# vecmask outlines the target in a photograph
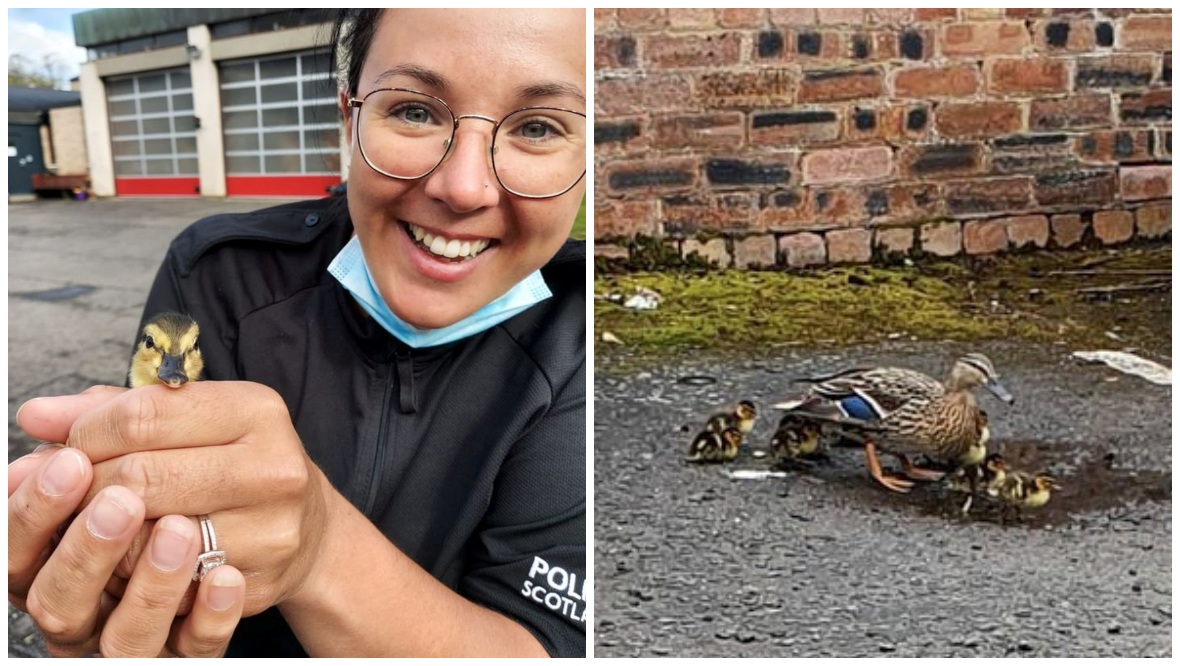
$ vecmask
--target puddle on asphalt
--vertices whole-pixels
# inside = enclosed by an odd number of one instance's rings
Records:
[[[1043,472],[1053,475],[1062,489],[1053,493],[1050,503],[1038,510],[1025,510],[1019,519],[1003,519],[1000,505],[993,500],[977,495],[968,517],[959,512],[967,495],[946,489],[941,483],[918,483],[910,493],[891,493],[872,481],[865,470],[863,455],[851,449],[835,449],[828,458],[806,465],[787,465],[788,476],[809,476],[821,480],[843,494],[849,502],[884,510],[932,515],[955,521],[983,522],[1030,528],[1070,524],[1082,516],[1118,516],[1117,508],[1171,501],[1171,473],[1120,468],[1118,459],[1085,443],[1013,441],[1002,443],[1000,450],[1010,468],[1034,474]],[[883,462],[887,468],[892,467],[892,456],[884,456]]]
[[[44,301],[57,301],[70,300],[90,293],[94,291],[95,287],[87,285],[73,285],[55,289],[32,292],[24,292],[11,294],[14,296],[31,300]]]

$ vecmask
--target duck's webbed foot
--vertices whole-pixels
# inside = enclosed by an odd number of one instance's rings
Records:
[[[927,481],[937,481],[945,478],[945,473],[940,471],[917,467],[904,455],[898,455],[903,467],[903,473],[908,477],[912,479]]]
[[[880,484],[893,491],[902,493],[909,492],[914,484],[910,481],[902,478],[886,474],[882,471],[879,460],[877,456],[875,443],[870,440],[865,443],[866,460],[869,468],[870,473]]]

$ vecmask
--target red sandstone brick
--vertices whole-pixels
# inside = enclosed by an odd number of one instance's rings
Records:
[[[1052,215],[1051,222],[1053,241],[1057,247],[1066,248],[1071,247],[1081,241],[1086,229],[1086,225],[1078,214]]]
[[[921,225],[920,234],[920,241],[922,251],[941,256],[952,256],[958,254],[962,249],[962,232],[959,222],[941,222]]]
[[[609,200],[601,201],[597,199],[594,203],[593,234],[595,239],[617,237],[628,237],[636,235],[649,236],[659,235],[662,231],[656,210],[656,202],[652,200],[637,200],[627,201]]]
[[[1021,105],[1015,102],[971,102],[967,103],[944,103],[935,108],[935,127],[942,135],[953,138],[976,137],[996,137],[1018,132],[1022,129],[1023,115]]]
[[[932,97],[962,97],[974,95],[979,90],[980,78],[978,67],[972,63],[942,67],[914,67],[901,69],[894,73],[892,79],[892,90],[895,97],[927,98]]]
[[[948,213],[955,215],[969,215],[1018,211],[1029,208],[1032,197],[1032,178],[1027,175],[1010,177],[951,181],[944,184],[941,199],[945,203]]]
[[[1038,8],[1007,8],[1005,11],[1005,17],[1015,19],[1027,19],[1047,16],[1050,10]]]
[[[820,265],[826,262],[826,251],[823,237],[813,233],[798,233],[779,238],[778,244],[780,252],[784,258],[786,265],[793,268],[811,265]]]
[[[1048,243],[1050,230],[1048,219],[1043,215],[1030,215],[1006,218],[1003,221],[1006,226],[1008,239],[1012,246],[1018,248],[1030,244],[1034,245],[1039,248],[1045,247]]]
[[[738,268],[747,268],[755,266],[770,267],[776,265],[776,252],[777,246],[774,236],[769,234],[744,237],[734,241],[734,266]]]
[[[1156,204],[1150,204],[1140,207],[1136,212],[1136,227],[1138,236],[1146,238],[1155,238],[1169,234],[1171,225],[1171,202],[1164,202]]]
[[[889,147],[880,146],[865,148],[845,148],[815,151],[804,156],[802,163],[804,183],[810,185],[872,181],[887,178],[893,172],[893,153]]]
[[[1124,200],[1135,200],[1171,197],[1171,165],[1145,166],[1124,167],[1120,168],[1120,190]]]
[[[912,250],[914,243],[914,229],[907,227],[901,227],[899,228],[880,228],[876,230],[875,246],[884,251],[888,252],[908,254]]]
[[[617,10],[612,8],[595,8],[594,13],[595,33],[607,31],[615,28],[617,24]]]
[[[652,143],[655,148],[665,151],[677,151],[681,149],[719,149],[740,148],[745,142],[744,114],[737,112],[725,112],[715,114],[660,116],[653,117]]]
[[[1112,126],[1111,99],[1109,94],[1095,93],[1067,97],[1058,99],[1039,99],[1033,100],[1030,107],[1028,125],[1030,131],[1039,132],[1063,129],[1074,129],[1086,127]]]
[[[817,8],[818,21],[822,24],[847,24],[858,25],[864,22],[865,18],[865,10],[852,8]]]
[[[872,251],[871,243],[872,237],[872,231],[865,229],[844,229],[829,231],[825,236],[827,247],[827,255],[829,263],[865,263],[871,259]]]
[[[1073,169],[1038,173],[1034,179],[1034,197],[1041,206],[1067,205],[1076,207],[1080,203],[1108,204],[1118,195],[1118,180],[1115,170],[1097,169]]]
[[[1105,244],[1113,244],[1128,240],[1132,237],[1134,229],[1134,216],[1128,211],[1111,210],[1113,211],[1099,211],[1094,214],[1093,225],[1095,236]]]
[[[940,34],[943,54],[949,56],[977,56],[1020,53],[1029,43],[1029,34],[1023,22],[1015,21],[989,21],[976,23],[956,23],[943,26]]]
[[[879,188],[870,188],[866,196],[867,208],[872,215],[874,220],[903,221],[935,217],[943,213],[943,201],[938,192],[938,186],[932,183],[907,183],[898,185],[890,185]],[[878,214],[880,198],[875,192],[882,192],[888,205],[888,210],[883,214]]]
[[[718,24],[724,28],[760,28],[766,23],[766,10],[755,8],[729,8],[727,9],[718,9]]]
[[[676,68],[695,68],[736,66],[740,59],[741,35],[736,32],[677,35],[654,34],[645,37],[644,60],[653,67],[669,69]]]
[[[1128,128],[1119,130],[1098,130],[1085,133],[1073,139],[1073,152],[1082,162],[1105,164],[1124,162],[1151,162],[1155,157],[1152,152],[1153,130]]]
[[[617,10],[617,23],[624,28],[633,28],[639,30],[661,30],[666,24],[666,10],[657,8],[621,8]]]
[[[594,50],[594,70],[631,68],[636,65],[634,38],[629,35],[596,35]]]
[[[619,161],[604,165],[601,169],[601,178],[597,181],[598,187],[605,186],[605,191],[615,195],[649,196],[654,193],[665,193],[691,191],[699,184],[699,167],[696,159],[686,157],[645,160]]]
[[[954,8],[914,8],[914,19],[919,22],[928,22],[944,20],[956,20],[958,17],[958,9]]]
[[[789,146],[802,146],[833,141],[839,138],[841,125],[842,108],[828,109],[769,110],[764,113],[750,113],[750,140],[752,144],[774,147]],[[796,122],[800,117],[812,118],[806,122]],[[792,118],[796,121],[786,122],[785,118]]]
[[[1134,15],[1126,18],[1121,27],[1116,38],[1116,46],[1126,50],[1155,51],[1170,51],[1172,47],[1172,15]]]
[[[661,217],[666,233],[684,236],[696,233],[702,230],[723,231],[747,231],[755,228],[756,195],[744,192],[730,192],[716,195],[706,195],[695,193],[665,196],[661,202]]]
[[[869,8],[865,10],[867,21],[874,24],[897,25],[907,25],[913,22],[914,18],[914,10],[906,8]]]
[[[963,242],[965,251],[972,255],[997,253],[1007,248],[1008,241],[1006,227],[1003,221],[997,220],[988,220],[984,221],[971,221],[963,224]]]
[[[686,99],[691,99],[691,85],[688,78],[679,74],[658,73],[650,75],[632,75],[624,77],[605,77],[595,81],[595,114],[601,116],[628,115],[677,110],[683,108]]]
[[[988,93],[996,94],[1021,94],[1066,92],[1069,87],[1069,68],[1067,59],[1000,59],[989,62],[987,68]]]
[[[875,68],[869,69],[816,71],[805,72],[798,90],[797,98],[800,103],[836,101],[877,97],[883,92],[883,76],[880,70]]]
[[[865,203],[866,199],[864,190],[860,188],[843,187],[821,189],[815,188],[810,189],[812,220],[814,225],[822,228],[843,227],[863,224],[868,218]]]
[[[794,103],[795,92],[798,85],[798,73],[791,69],[779,67],[775,68],[761,68],[754,71],[714,71],[702,72],[696,76],[696,101],[700,108],[743,108],[786,107]]]
[[[1001,8],[961,8],[960,13],[963,20],[968,21],[984,21],[1004,18],[1005,11]]]
[[[668,8],[667,17],[669,28],[676,30],[703,30],[716,27],[715,9]]]
[[[812,8],[773,8],[769,10],[770,12],[770,20],[773,25],[779,26],[802,25],[810,25],[816,23],[816,10]]]

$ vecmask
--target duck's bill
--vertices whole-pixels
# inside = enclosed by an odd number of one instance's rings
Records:
[[[998,381],[992,380],[986,383],[985,387],[1004,403],[1010,405],[1014,403],[1014,398]]]
[[[175,388],[188,381],[188,377],[183,370],[183,357],[178,355],[177,356],[165,355],[158,372],[158,376],[161,382]]]

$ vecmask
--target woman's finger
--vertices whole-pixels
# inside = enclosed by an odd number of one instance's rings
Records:
[[[279,395],[264,385],[248,382],[190,382],[177,389],[156,385],[130,390],[77,417],[65,442],[81,450],[95,463],[138,451],[210,446],[221,445],[242,440],[277,423],[293,430],[286,407]]]
[[[90,463],[80,451],[62,448],[44,457],[43,464],[28,475],[10,496],[8,504],[9,598],[20,608],[25,608],[25,598],[48,555],[56,532],[78,508],[90,485],[93,472]]]
[[[88,644],[97,632],[101,599],[104,595],[104,587],[143,521],[144,509],[143,502],[128,489],[116,486],[104,490],[73,522],[33,582],[27,596],[27,611],[44,635],[48,645],[71,646]]]
[[[8,495],[10,498],[24,480],[43,465],[61,446],[48,444],[43,444],[33,452],[14,461],[8,465]]]
[[[169,644],[172,652],[178,656],[187,657],[222,657],[242,616],[245,594],[245,580],[240,571],[229,565],[221,565],[212,570],[201,583],[191,613],[175,626]]]
[[[120,601],[103,628],[99,644],[101,654],[106,657],[154,657],[160,654],[165,645],[182,599],[190,584],[200,544],[194,523],[184,516],[170,515],[162,518],[157,522],[146,551],[139,559]]]
[[[81,393],[73,395],[35,398],[25,403],[18,409],[16,420],[19,426],[33,438],[51,442],[66,442],[70,428],[79,416],[120,395],[129,389],[112,386],[94,386]]]

